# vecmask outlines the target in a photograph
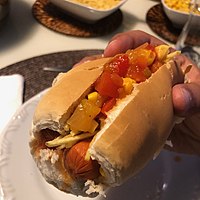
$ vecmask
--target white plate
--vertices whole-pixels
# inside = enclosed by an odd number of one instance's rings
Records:
[[[0,186],[2,187],[0,191],[4,196],[4,200],[74,200],[78,199],[85,200],[90,198],[77,197],[63,193],[47,183],[42,177],[37,168],[29,152],[29,131],[34,110],[37,103],[41,96],[42,92],[28,101],[21,107],[15,117],[10,121],[9,125],[1,137],[0,146]],[[139,174],[135,177],[130,179],[123,185],[119,187],[111,189],[107,192],[107,200],[120,200],[124,199],[129,200],[180,200],[200,200],[200,159],[196,157],[186,156],[181,156],[178,163],[174,158],[178,155],[164,151],[163,151],[157,159],[153,161]],[[96,197],[95,200],[103,200],[105,197]]]

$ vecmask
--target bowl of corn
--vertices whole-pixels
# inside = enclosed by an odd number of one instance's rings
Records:
[[[190,7],[192,2],[191,0],[161,0],[162,6],[163,4],[163,9],[166,15],[173,24],[175,27],[182,28],[183,26],[186,22],[189,16],[190,11]],[[191,28],[200,29],[200,10],[196,9],[194,9],[193,16],[191,23]]]
[[[127,0],[50,0],[50,2],[51,2],[58,7],[68,14],[82,21],[90,23],[95,23],[95,22],[104,18],[108,16],[114,12],[122,6]]]

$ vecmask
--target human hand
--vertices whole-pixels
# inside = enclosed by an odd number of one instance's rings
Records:
[[[183,153],[200,155],[200,69],[194,64],[192,64],[192,68],[190,70],[186,75],[185,80],[186,78],[186,83],[182,84],[178,84],[173,87],[172,94],[173,99],[174,107],[176,114],[186,118],[179,124],[175,125],[169,138],[173,144],[173,148],[166,146],[167,149]],[[176,58],[176,62],[185,70],[187,66],[193,62],[184,56],[182,55]]]
[[[187,82],[183,84],[178,84],[173,87],[172,91],[172,95],[174,106],[175,114],[180,117],[186,118],[180,124],[176,124],[173,129],[169,137],[174,147],[166,146],[167,149],[183,153],[200,155],[200,71],[194,63],[189,59],[183,55],[179,55],[181,56],[177,56],[176,61],[181,67],[184,72],[188,65],[192,65],[191,70],[187,73],[186,78]],[[112,38],[107,46],[104,51],[104,56],[107,57],[113,56],[116,54],[124,52],[129,49],[134,48],[146,42],[147,42],[153,45],[159,45],[164,43],[164,42],[144,32],[140,31],[130,31],[118,34]]]

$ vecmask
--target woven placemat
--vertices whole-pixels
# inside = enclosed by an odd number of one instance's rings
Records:
[[[46,27],[52,30],[63,34],[80,37],[93,37],[105,35],[112,32],[118,28],[121,24],[123,19],[122,11],[118,10],[112,14],[105,18],[93,24],[88,24],[80,21],[66,14],[66,12],[61,11],[58,7],[51,3],[47,0],[36,0],[32,7],[32,11],[33,15],[37,21]]]
[[[6,67],[0,70],[0,75],[7,75],[16,74],[14,73],[20,74],[24,77],[25,81],[24,96],[24,101],[26,101],[35,95],[47,88],[51,86],[53,79],[57,76],[58,72],[54,72],[46,71],[43,70],[43,67],[54,67],[61,68],[66,67],[66,69],[70,69],[71,67],[72,66],[86,56],[98,54],[100,54],[104,51],[96,49],[98,50],[86,50],[70,51],[54,53],[35,57],[22,61],[12,65]]]
[[[158,4],[154,6],[147,12],[146,17],[146,21],[150,28],[157,34],[164,39],[175,44],[181,31],[181,29],[174,27],[172,23],[168,18],[164,12],[163,8],[161,4]],[[200,46],[200,34],[196,33],[192,33],[194,34],[189,34],[186,40],[186,44],[189,45],[191,45]]]

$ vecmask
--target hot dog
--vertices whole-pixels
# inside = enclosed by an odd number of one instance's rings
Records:
[[[136,49],[127,51],[112,58],[104,58],[84,63],[79,65],[66,73],[61,73],[54,81],[52,86],[44,95],[39,102],[34,113],[31,134],[31,139],[30,143],[31,153],[39,169],[46,180],[62,191],[73,194],[92,197],[100,193],[101,194],[104,189],[120,185],[129,178],[139,172],[154,156],[164,145],[175,122],[171,92],[173,85],[184,81],[184,75],[180,68],[172,58],[179,52],[170,52],[170,48],[166,45],[162,45],[155,47],[146,43]]]

